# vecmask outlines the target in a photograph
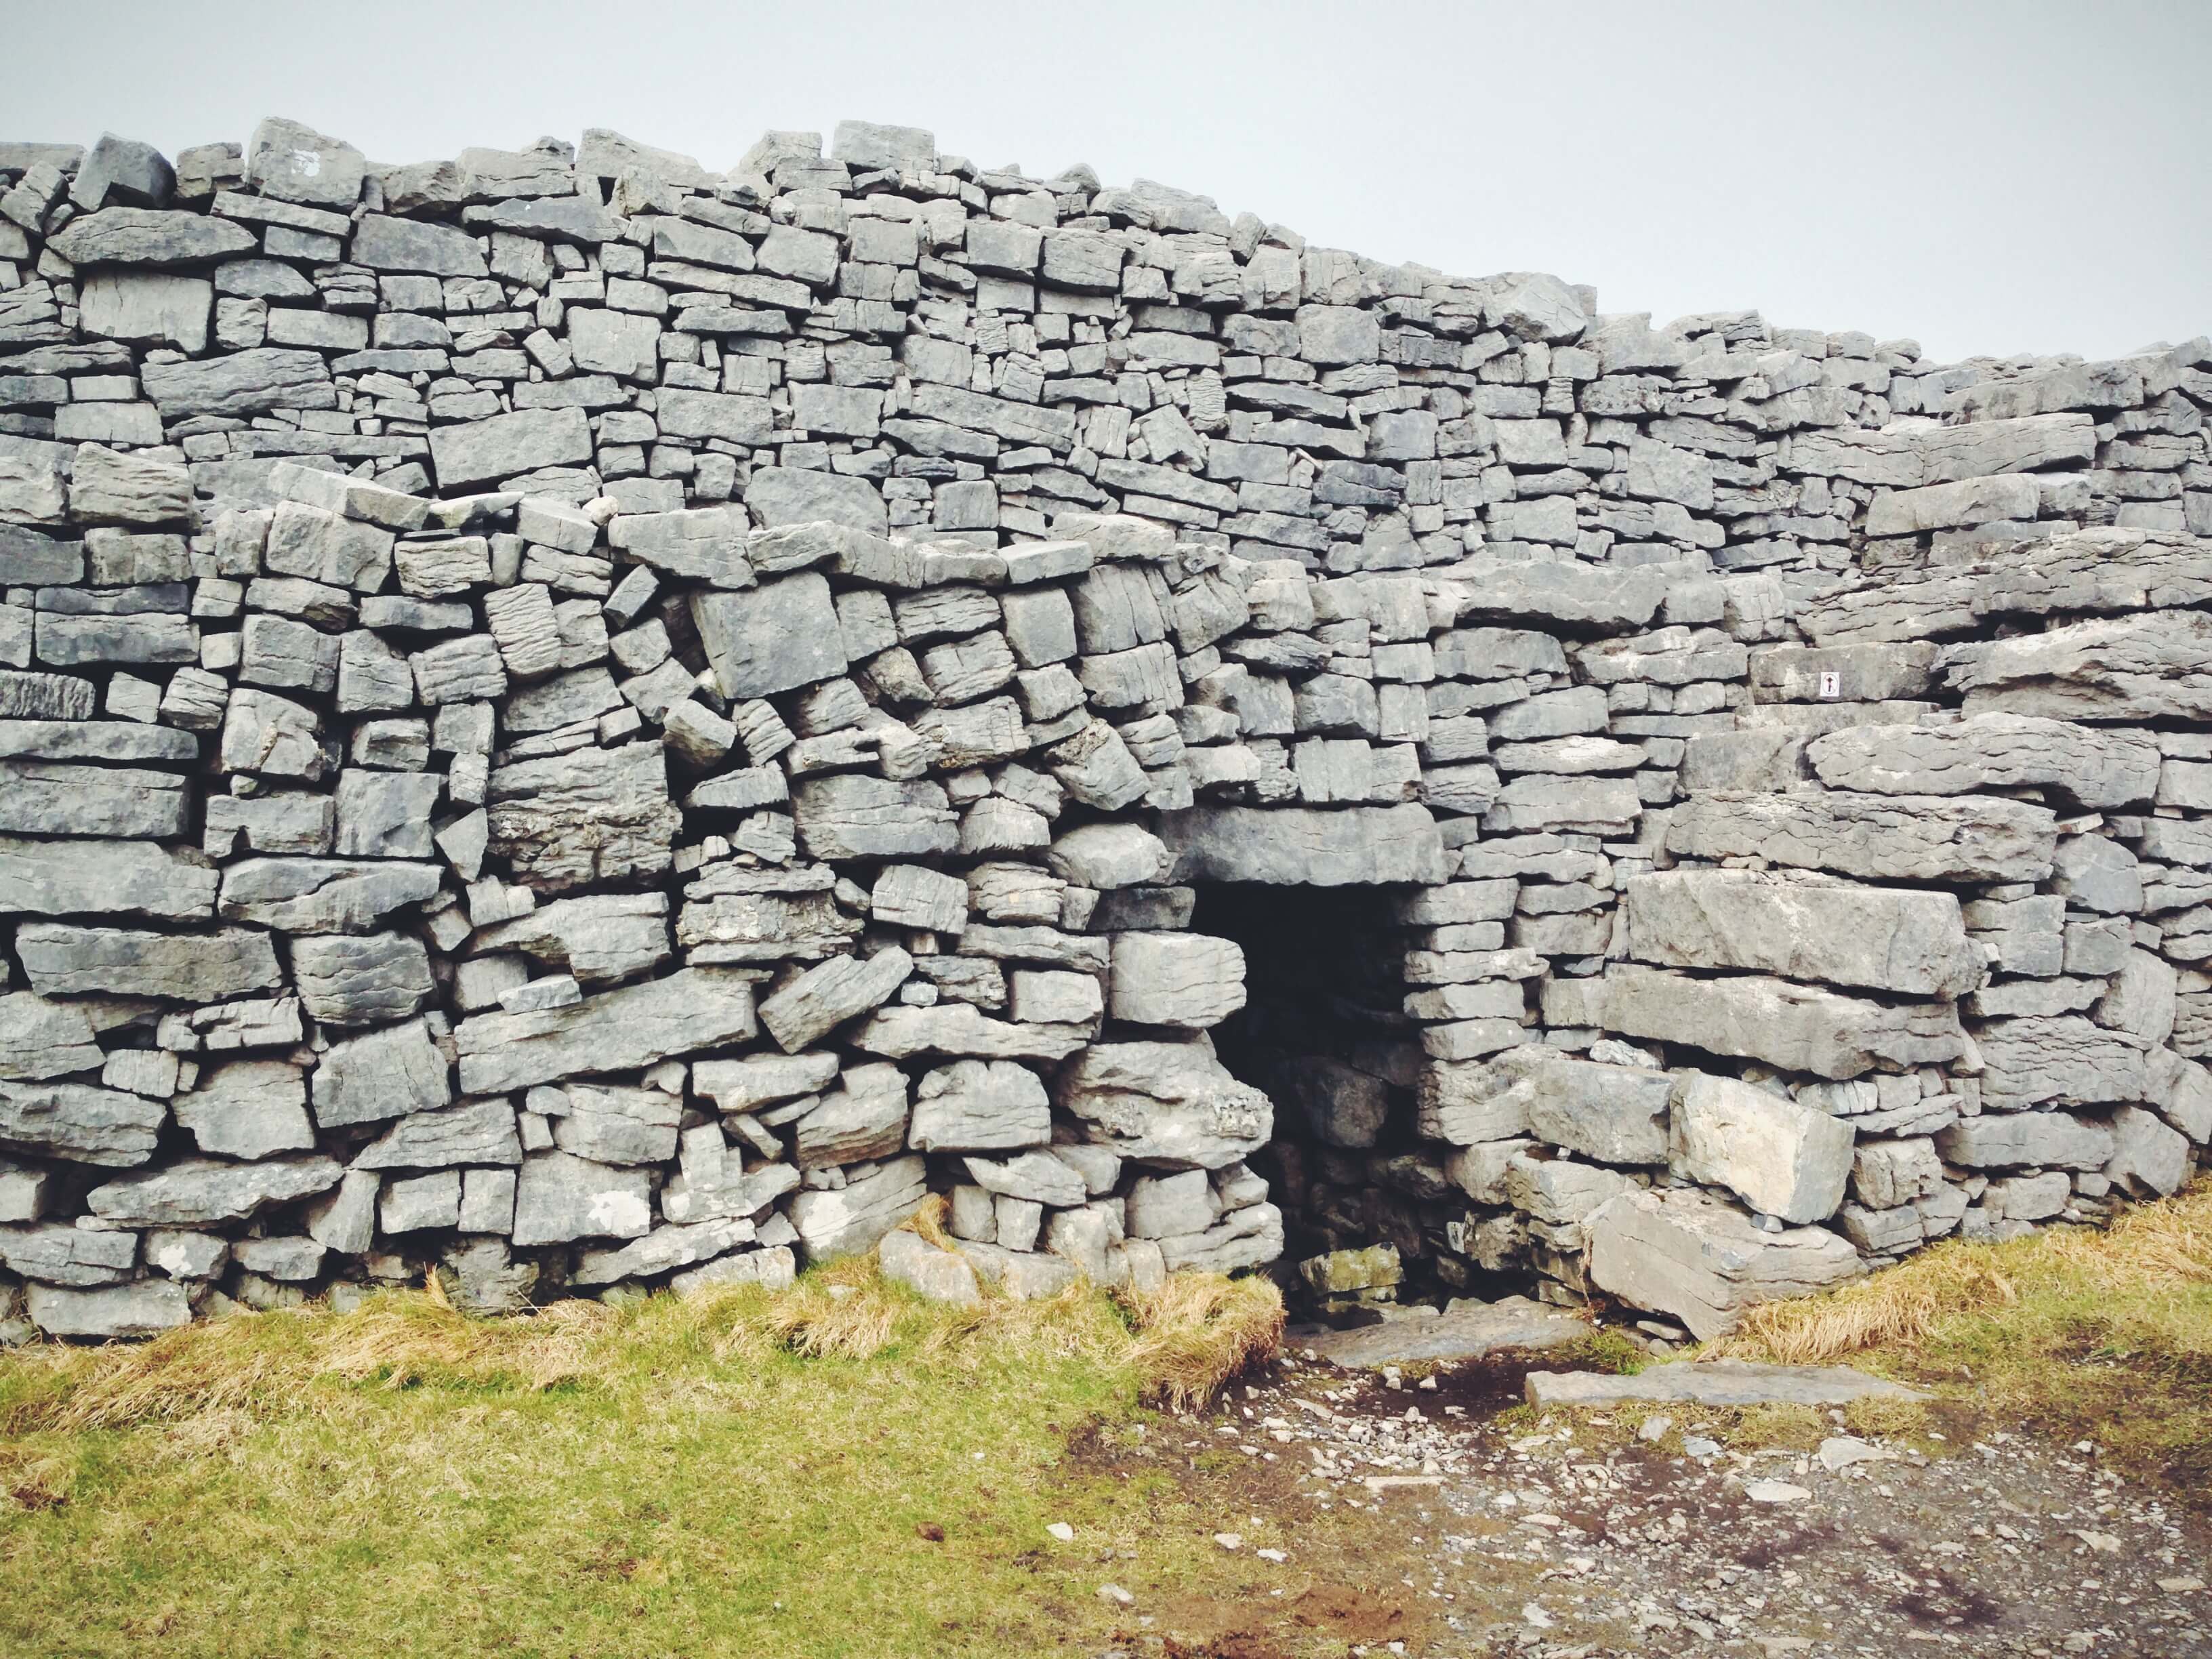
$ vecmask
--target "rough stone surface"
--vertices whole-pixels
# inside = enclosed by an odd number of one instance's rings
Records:
[[[242,147],[0,146],[0,1316],[33,1285],[86,1296],[85,1332],[153,1328],[190,1304],[258,1306],[428,1274],[475,1310],[629,1282],[781,1282],[805,1259],[870,1247],[932,1193],[951,1193],[956,1254],[901,1233],[886,1260],[957,1294],[1024,1296],[1275,1261],[1395,1264],[1297,1280],[1312,1297],[1401,1310],[1497,1283],[1577,1306],[1592,1288],[1712,1327],[1741,1306],[1945,1237],[2090,1223],[2192,1177],[2212,1125],[2212,555],[2203,339],[2111,361],[1929,362],[1911,340],[1776,327],[1748,310],[1652,325],[1553,276],[1376,265],[1164,186],[975,169],[921,130],[855,122],[701,161],[611,132],[385,168],[342,138],[271,118]]]

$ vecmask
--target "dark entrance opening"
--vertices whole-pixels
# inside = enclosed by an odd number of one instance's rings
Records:
[[[1246,957],[1247,1005],[1211,1032],[1223,1065],[1268,1095],[1275,1106],[1273,1141],[1250,1161],[1285,1215],[1285,1251],[1277,1272],[1295,1303],[1337,1313],[1355,1312],[1359,1304],[1525,1291],[1525,1284],[1486,1274],[1469,1260],[1464,1231],[1476,1224],[1473,1207],[1447,1175],[1442,1146],[1416,1135],[1417,1092],[1424,1057],[1418,1024],[1405,1014],[1405,933],[1395,915],[1398,899],[1417,889],[1375,886],[1317,888],[1241,884],[1199,884],[1192,929],[1237,942]],[[1317,1256],[1381,1244],[1397,1251],[1398,1283],[1316,1286],[1300,1276],[1297,1265]],[[1388,1276],[1349,1261],[1340,1269],[1348,1279]]]

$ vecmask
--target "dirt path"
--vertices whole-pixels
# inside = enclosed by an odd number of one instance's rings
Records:
[[[1516,1655],[1529,1659],[1594,1659],[1613,1655],[1899,1656],[1917,1651],[2185,1659],[2212,1650],[2212,1525],[2100,1463],[2093,1449],[2058,1446],[1948,1410],[1918,1446],[1854,1437],[1840,1425],[1763,1438],[1728,1416],[1681,1407],[1650,1440],[1606,1413],[1498,1421],[1530,1362],[1491,1361],[1396,1389],[1369,1374],[1293,1364],[1203,1417],[1177,1420],[1182,1442],[1092,1451],[1130,1468],[1169,1468],[1186,1495],[1210,1500],[1234,1549],[1253,1559],[1246,1595],[1234,1601],[1133,1603],[1119,1652],[1181,1659],[1283,1659],[1310,1654]]]

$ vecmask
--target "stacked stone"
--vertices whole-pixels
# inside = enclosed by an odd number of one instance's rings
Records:
[[[1372,1040],[1316,1055],[1298,1105],[1332,1152],[1296,1219],[1331,1244],[1353,1218],[1447,1284],[1534,1271],[1556,1298],[1597,1289],[1711,1330],[1746,1302],[1830,1281],[1937,1236],[2095,1216],[2112,1191],[2172,1191],[2211,1133],[2212,715],[2200,680],[2212,534],[2212,344],[2110,362],[1924,363],[1912,343],[1772,329],[1751,312],[1650,325],[1547,276],[1463,280],[1329,250],[1180,190],[976,168],[910,128],[769,134],[726,174],[611,133],[397,168],[276,119],[240,147],[0,146],[0,1300],[60,1334],[157,1329],[223,1296],[259,1306],[437,1268],[477,1307],[633,1282],[779,1281],[798,1261],[867,1248],[936,1192],[957,1251],[901,1235],[886,1264],[938,1295],[1264,1265],[1283,1251],[1286,1220],[1249,1164],[1274,1132],[1269,1098],[1221,1066],[1205,1034],[1243,1006],[1242,954],[1190,928],[1200,883],[1371,887],[1401,999]]]

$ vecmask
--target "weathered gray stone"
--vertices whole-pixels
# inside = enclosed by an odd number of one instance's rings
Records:
[[[877,1247],[884,1276],[912,1290],[927,1299],[963,1306],[975,1306],[981,1299],[975,1268],[960,1254],[935,1248],[911,1231],[895,1230],[885,1234]]]
[[[1857,1251],[1840,1236],[1818,1227],[1801,1227],[1771,1234],[1759,1231],[1742,1212],[1708,1194],[1685,1190],[1628,1192],[1606,1204],[1585,1223],[1591,1282],[1635,1305],[1677,1318],[1701,1341],[1727,1334],[1748,1306],[1805,1294],[1851,1279],[1865,1270]]]
[[[1698,796],[1676,806],[1669,816],[1666,845],[1677,855],[1702,859],[1761,858],[1777,865],[1829,871],[1863,879],[1986,882],[2040,881],[2049,875],[2056,851],[2056,817],[2047,808],[2002,799],[1806,793],[1771,796],[1729,793]]]
[[[164,422],[203,416],[246,417],[274,409],[325,410],[336,407],[337,392],[323,355],[315,350],[261,347],[198,360],[143,365],[140,380],[145,394],[154,399]]]
[[[760,1019],[787,1054],[804,1050],[842,1023],[881,1006],[913,973],[913,960],[905,951],[892,946],[868,958],[838,957],[813,967],[761,1005]]]
[[[76,265],[184,264],[253,251],[256,242],[252,231],[233,222],[191,212],[118,206],[88,214],[72,221],[53,236],[49,246]]]
[[[652,1231],[649,1173],[644,1170],[608,1167],[558,1151],[547,1151],[523,1158],[518,1179],[512,1244],[519,1249],[594,1237],[641,1238]]]
[[[399,1118],[388,1131],[356,1153],[352,1167],[358,1170],[434,1169],[462,1164],[513,1166],[523,1159],[513,1109],[504,1099],[465,1101],[453,1106],[416,1111]]]
[[[1673,1079],[1664,1073],[1638,1067],[1611,1066],[1561,1056],[1534,1066],[1528,1074],[1524,1108],[1527,1132],[1543,1142],[1608,1164],[1645,1165],[1665,1163],[1668,1156],[1667,1116]]]
[[[1111,974],[1108,994],[1108,1011],[1114,1018],[1136,1024],[1199,1030],[1218,1023],[1245,1005],[1244,957],[1233,941],[1186,933],[1126,932],[1114,936]]]
[[[866,1162],[895,1155],[905,1147],[908,1115],[908,1085],[898,1067],[884,1062],[847,1066],[838,1088],[825,1094],[820,1103],[797,1121],[795,1155],[799,1168],[808,1170]]]
[[[686,1225],[667,1225],[657,1228],[629,1244],[615,1249],[588,1249],[580,1253],[569,1282],[582,1287],[651,1278],[710,1261],[753,1241],[754,1231],[750,1222],[736,1219],[720,1219]]]
[[[909,1155],[878,1164],[873,1171],[836,1190],[805,1190],[793,1196],[789,1219],[799,1236],[801,1249],[811,1263],[868,1250],[909,1215],[927,1196],[925,1158]]]
[[[1620,967],[1608,973],[1597,990],[1599,1022],[1605,1029],[1831,1078],[1850,1078],[1875,1068],[1898,1069],[1955,1060],[1966,1050],[1954,1008],[1947,1004],[1890,1006],[1755,975],[1707,980],[1660,969]]]
[[[34,1283],[27,1291],[27,1308],[33,1322],[50,1337],[111,1340],[151,1336],[190,1323],[191,1310],[185,1287],[172,1279],[147,1279],[127,1285],[82,1290]]]
[[[324,1130],[386,1119],[447,1106],[453,1097],[447,1058],[431,1036],[425,1021],[418,1018],[332,1043],[314,1071],[312,1085],[315,1118]]]
[[[1696,1181],[1727,1188],[1760,1213],[1801,1224],[1824,1220],[1836,1212],[1851,1172],[1855,1133],[1846,1121],[1733,1079],[1692,1073],[1676,1079],[1670,1103],[1670,1149],[1675,1170]]]
[[[39,1083],[0,1083],[0,1146],[105,1168],[132,1168],[147,1163],[153,1157],[159,1132],[168,1116],[166,1103],[131,1093],[81,1084],[46,1082]]]
[[[46,1285],[70,1285],[80,1290],[94,1285],[118,1285],[137,1265],[137,1235],[131,1232],[97,1232],[55,1221],[32,1228],[0,1228],[0,1260],[10,1271]]]
[[[749,1040],[757,1030],[751,988],[744,975],[726,969],[695,967],[663,978],[596,994],[574,1007],[520,1014],[480,1014],[462,1021],[454,1030],[463,1091],[474,1094],[507,1091],[576,1075],[639,1070],[673,1055]]]
[[[376,1024],[404,1018],[423,1007],[434,990],[428,951],[419,939],[406,934],[386,933],[361,937],[303,938],[295,942],[290,951],[294,974],[306,1012],[321,1024],[342,1026]]]
[[[941,784],[928,781],[894,781],[859,774],[842,774],[800,781],[792,791],[798,833],[809,854],[821,860],[902,858],[954,851],[958,843],[957,824]]]
[[[213,284],[207,278],[131,270],[97,270],[85,281],[80,295],[80,324],[86,333],[143,344],[170,345],[194,356],[206,349],[214,296]]]
[[[683,1104],[678,1097],[655,1088],[571,1083],[562,1089],[568,1109],[553,1124],[555,1143],[564,1152],[607,1164],[650,1164],[664,1163],[676,1157]]]
[[[67,836],[174,838],[185,834],[191,803],[187,780],[179,775],[144,769],[76,765],[33,760],[0,759],[0,832],[42,836]]]
[[[2143,1100],[2149,1086],[2146,1042],[2125,1031],[2109,1030],[2078,1015],[2057,1015],[1989,1020],[1975,1034],[1984,1066],[1981,1088],[1985,1106],[2008,1111],[2047,1103],[2084,1104]]]
[[[1948,795],[2024,786],[2055,786],[2087,807],[2115,807],[2150,799],[2157,791],[2160,758],[2155,741],[2148,734],[2085,727],[2065,720],[1991,712],[1949,725],[1852,726],[1815,739],[1807,755],[1821,781],[1832,789],[1868,791],[1881,794]]]
[[[1796,979],[1954,999],[1976,988],[1984,975],[1980,953],[1967,939],[1957,900],[1947,893],[1861,887],[1846,882],[1737,870],[1661,872],[1627,881],[1623,889],[1630,954],[1638,960],[1673,967],[1746,969]]]
[[[920,1080],[907,1142],[918,1152],[999,1152],[1048,1145],[1051,1133],[1050,1105],[1043,1086],[1035,1072],[1015,1062],[964,1060],[930,1071]]]
[[[70,1003],[50,1001],[27,992],[0,996],[0,1079],[38,1080],[101,1067],[104,1060],[91,1023],[82,1008]]]
[[[878,1010],[850,1038],[854,1048],[896,1060],[936,1055],[1057,1061],[1081,1048],[1091,1036],[1090,1026],[1018,1024],[991,1019],[969,1002],[940,1002],[930,1007],[893,1006]]]
[[[702,592],[693,595],[690,612],[724,696],[738,701],[790,690],[843,674],[846,662],[828,582],[817,572],[800,572],[742,591]]]
[[[2112,1159],[2105,1166],[2104,1174],[2122,1189],[2142,1197],[2169,1197],[2186,1184],[2193,1170],[2190,1140],[2150,1112],[2129,1105],[2115,1114],[2111,1123],[2114,1143]]]
[[[1725,1357],[1714,1362],[1676,1361],[1651,1365],[1628,1376],[1596,1372],[1531,1371],[1525,1382],[1528,1403],[1542,1411],[1561,1407],[1611,1409],[1627,1405],[1681,1403],[1720,1409],[1773,1405],[1822,1408],[1850,1406],[1863,1401],[1915,1401],[1926,1398],[1922,1391],[1848,1367],[1759,1364]]]
[[[434,864],[375,860],[356,861],[339,859],[253,858],[231,865],[225,870],[217,912],[227,921],[241,921],[295,933],[360,933],[373,927],[394,911],[433,897],[440,890],[442,871]]]
[[[1443,850],[1433,818],[1421,805],[1328,810],[1206,805],[1161,815],[1158,830],[1173,860],[1174,880],[1243,881],[1320,886],[1371,884],[1436,883],[1446,878]]]
[[[631,743],[609,750],[586,749],[495,767],[489,784],[490,850],[508,860],[518,878],[542,890],[562,891],[593,881],[656,875],[667,869],[682,815],[668,797],[665,760],[657,744]]]
[[[124,1176],[92,1189],[85,1200],[92,1214],[114,1225],[191,1227],[246,1220],[265,1206],[307,1198],[337,1185],[344,1171],[329,1157],[314,1156],[240,1164],[191,1158]]]
[[[188,935],[53,923],[27,923],[17,930],[16,948],[33,988],[44,996],[111,995],[205,1003],[280,986],[283,979],[269,934],[246,929],[225,929],[211,934]]]
[[[1962,1121],[1936,1135],[1936,1145],[1945,1162],[1969,1169],[2033,1168],[2100,1170],[2112,1158],[2116,1137],[2107,1124],[2050,1110],[1993,1113]]]
[[[593,454],[589,425],[582,409],[525,410],[459,424],[431,428],[429,436],[432,463],[441,488],[449,492],[470,484],[489,483],[539,469],[591,463]]]
[[[671,957],[665,894],[592,894],[544,904],[525,915],[479,930],[471,939],[474,954],[518,950],[538,961],[568,969],[579,981],[588,985],[622,980],[659,968]]]
[[[1060,1108],[1088,1126],[1091,1136],[1128,1159],[1170,1169],[1218,1169],[1249,1155],[1265,1144],[1273,1127],[1273,1106],[1261,1091],[1239,1081],[1216,1060],[1210,1045],[1201,1041],[1184,1043],[1145,1042],[1092,1044],[1062,1072],[1054,1093]]]
[[[2133,616],[2077,623],[2038,633],[1950,648],[1944,656],[1949,685],[1963,693],[1967,716],[1998,712],[2054,719],[2097,720],[2203,720],[2212,714],[2212,677],[2203,666],[2212,653],[2212,617],[2196,611],[2155,611]]]
[[[203,1073],[196,1087],[173,1102],[179,1125],[190,1131],[203,1154],[246,1159],[264,1158],[279,1152],[314,1151],[314,1127],[308,1119],[307,1077],[299,1066],[280,1060],[233,1060]]]

